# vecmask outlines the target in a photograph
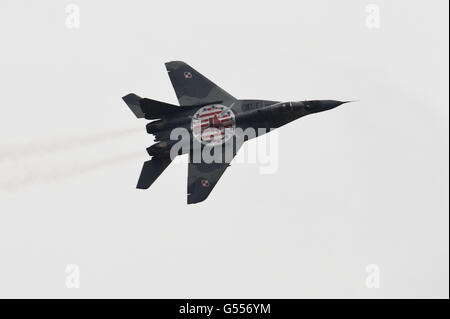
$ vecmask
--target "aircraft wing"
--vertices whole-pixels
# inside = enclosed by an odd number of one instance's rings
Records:
[[[173,61],[165,64],[167,71],[180,104],[180,106],[203,105],[216,103],[229,106],[236,101],[236,99],[187,64],[181,61]]]
[[[194,162],[192,151],[189,156],[188,175],[187,203],[189,204],[201,202],[207,198],[225,171],[230,166],[230,162],[234,157],[242,144],[236,144],[232,151],[233,152],[228,160],[218,163],[213,162],[211,163],[206,163],[202,160],[198,162]],[[222,144],[222,154],[225,154],[224,145],[226,144]]]

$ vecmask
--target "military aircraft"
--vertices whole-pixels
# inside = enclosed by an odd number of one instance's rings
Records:
[[[319,100],[288,102],[261,100],[245,100],[237,99],[212,82],[183,61],[173,61],[165,64],[168,73],[180,105],[174,105],[146,98],[142,98],[131,93],[122,98],[137,118],[152,120],[146,126],[148,134],[153,134],[157,143],[146,149],[152,158],[144,163],[137,185],[138,189],[148,189],[173,160],[175,156],[189,153],[187,200],[188,204],[201,202],[207,198],[239,149],[245,141],[265,133],[306,115],[329,110],[349,101]],[[188,139],[179,134],[172,134],[177,130],[187,131]],[[212,154],[213,160],[205,158],[204,154]]]

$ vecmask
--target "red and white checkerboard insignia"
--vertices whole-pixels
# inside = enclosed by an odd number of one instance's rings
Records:
[[[215,105],[208,105],[201,108],[193,115],[191,124],[194,138],[203,144],[212,146],[219,145],[229,140],[234,135],[235,127],[235,117],[232,111],[224,105],[217,104]]]
[[[184,76],[187,80],[188,79],[192,78],[192,76],[191,72],[184,72]]]
[[[202,179],[201,181],[201,185],[204,187],[209,187],[209,185],[210,185],[208,180],[206,179]]]

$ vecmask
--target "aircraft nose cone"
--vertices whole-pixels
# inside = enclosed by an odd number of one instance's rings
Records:
[[[311,101],[304,101],[302,105],[304,105],[306,110],[309,114],[321,112],[333,109],[343,104],[348,103],[353,101],[348,101],[328,100],[313,100]]]
[[[322,104],[323,108],[326,110],[332,109],[343,104],[350,102],[351,101],[347,101],[329,100],[324,100]]]

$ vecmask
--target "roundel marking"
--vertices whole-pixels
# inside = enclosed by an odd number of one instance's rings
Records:
[[[192,130],[194,138],[203,144],[213,146],[222,144],[231,138],[235,132],[235,116],[231,109],[223,105],[217,104],[219,105],[208,105],[200,108],[192,117]]]

